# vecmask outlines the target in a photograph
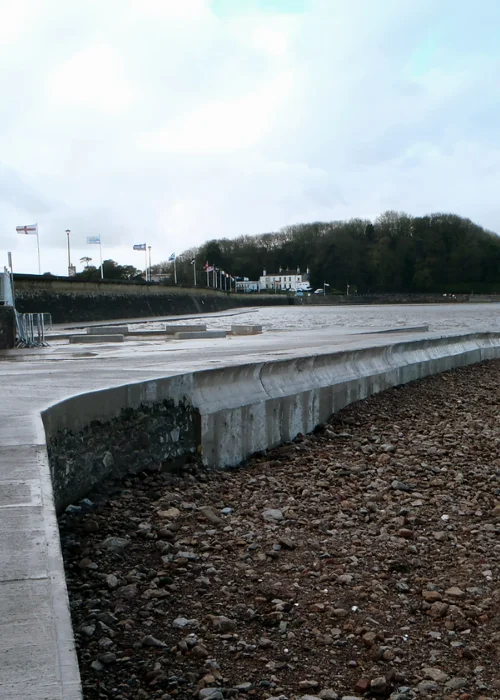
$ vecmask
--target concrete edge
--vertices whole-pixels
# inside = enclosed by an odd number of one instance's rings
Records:
[[[53,638],[55,642],[57,651],[56,665],[58,676],[60,696],[61,700],[80,700],[83,696],[78,662],[67,587],[52,485],[51,473],[48,455],[45,442],[45,430],[40,413],[36,413],[33,417],[38,445],[44,449],[39,449],[38,456],[42,494],[43,518],[46,546],[47,575],[50,582]]]

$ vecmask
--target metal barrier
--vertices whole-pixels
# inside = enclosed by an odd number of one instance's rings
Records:
[[[4,272],[0,274],[0,302],[3,302],[5,305],[14,306],[14,299],[12,278],[10,273],[8,269],[4,267]]]
[[[30,314],[21,314],[15,311],[16,318],[17,334],[16,347],[24,348],[35,347],[45,347],[49,345],[45,340],[45,329],[44,316],[47,315],[42,313]]]
[[[4,272],[0,274],[0,303],[14,307],[16,322],[16,347],[22,348],[39,347],[44,347],[49,345],[45,340],[45,332],[46,328],[52,328],[52,316],[48,313],[31,313],[21,314],[15,310],[14,295],[14,288],[12,276],[8,269],[4,267]]]

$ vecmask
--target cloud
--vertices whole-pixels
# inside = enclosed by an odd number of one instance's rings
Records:
[[[62,4],[54,0],[0,0],[0,160],[0,257],[14,248],[19,268],[36,272],[36,254],[14,234],[15,225],[38,219],[43,257],[53,272],[65,272],[65,228],[71,228],[76,259],[85,255],[85,235],[101,233],[106,257],[132,262],[131,246],[146,237],[157,260],[213,237],[272,230],[297,221],[376,215],[388,207],[417,214],[443,208],[467,215],[492,229],[500,230],[500,213],[494,192],[500,169],[497,77],[500,53],[495,34],[500,16],[497,0],[485,0],[473,12],[468,0],[379,0],[316,0],[228,2],[224,0],[77,0]]]

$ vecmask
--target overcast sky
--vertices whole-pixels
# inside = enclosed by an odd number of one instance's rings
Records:
[[[71,229],[72,261],[81,269],[79,258],[88,255],[98,260],[98,247],[85,245],[86,235],[102,235],[103,256],[141,267],[145,256],[132,250],[132,244],[148,242],[155,262],[210,238],[271,231],[291,223],[376,215],[389,208],[417,214],[452,210],[500,233],[500,99],[499,0],[309,0],[15,0],[0,0],[0,266],[11,249],[17,271],[37,272],[36,237],[16,235],[14,226],[39,223],[42,271],[67,274],[66,229]]]

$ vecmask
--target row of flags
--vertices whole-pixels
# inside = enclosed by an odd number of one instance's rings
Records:
[[[29,235],[38,235],[38,224],[31,224],[33,225],[16,226],[16,232],[20,234]],[[87,236],[86,240],[87,244],[101,244],[101,239],[99,234],[94,236]]]
[[[16,232],[20,234],[29,235],[38,235],[38,224],[31,224],[33,225],[16,226]],[[229,274],[213,265],[210,265],[207,260],[203,268],[206,273],[215,272],[219,272],[224,276],[233,281],[235,278]],[[101,245],[101,239],[100,235],[96,235],[92,236],[87,236],[86,240],[87,244],[96,244]],[[147,243],[142,243],[140,244],[133,244],[133,251],[147,251]],[[168,258],[168,262],[176,262],[176,254],[172,253]],[[195,257],[190,262],[191,266],[195,264]]]
[[[146,242],[141,244],[137,244],[133,245],[133,250],[138,251],[146,251],[147,246]],[[169,262],[172,262],[176,260],[176,256],[173,252],[168,259]]]
[[[229,274],[213,265],[210,265],[208,261],[207,261],[204,266],[204,271],[208,273],[213,272],[219,272],[224,276],[233,281],[235,280],[235,278]],[[194,262],[193,260],[192,263]]]

